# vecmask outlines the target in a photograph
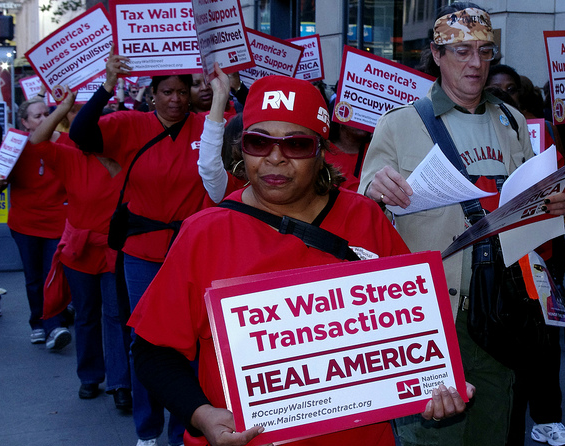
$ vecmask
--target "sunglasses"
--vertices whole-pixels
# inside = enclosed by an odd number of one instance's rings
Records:
[[[279,147],[284,157],[291,159],[303,159],[315,157],[319,152],[321,147],[320,136],[304,135],[300,134],[283,137],[274,137],[266,135],[262,133],[244,131],[242,134],[242,151],[250,156],[265,157],[269,155],[276,144]]]

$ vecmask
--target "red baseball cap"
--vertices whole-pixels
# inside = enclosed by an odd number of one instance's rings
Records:
[[[273,75],[258,79],[251,86],[245,102],[243,114],[243,123],[244,129],[248,129],[253,124],[266,121],[280,121],[294,123],[310,129],[327,139],[329,135],[329,113],[325,102],[319,90],[308,81],[279,75]]]

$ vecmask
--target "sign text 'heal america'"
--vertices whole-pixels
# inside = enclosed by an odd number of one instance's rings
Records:
[[[246,429],[258,422],[272,430],[296,428],[309,421],[334,422],[336,417],[358,416],[362,413],[371,412],[364,420],[365,424],[385,420],[398,415],[421,412],[434,387],[440,384],[458,386],[452,362],[457,357],[456,348],[446,333],[453,329],[451,311],[443,278],[437,283],[435,274],[442,269],[439,260],[433,269],[426,263],[379,271],[373,271],[295,284],[291,282],[323,277],[323,267],[301,274],[280,276],[280,288],[269,285],[269,289],[220,298],[220,307],[213,310],[217,335],[214,339],[223,364],[223,373],[227,378],[224,388],[237,423],[241,416]],[[320,400],[327,400],[326,407],[304,414],[301,410]],[[213,294],[222,288],[209,289],[210,308],[219,294]],[[355,267],[366,268],[366,262],[353,262]],[[294,432],[287,438],[298,438],[302,434]],[[348,423],[345,417],[339,423]],[[355,426],[343,425],[342,429]]]
[[[118,54],[126,56],[131,60],[132,73],[137,75],[174,74],[199,71],[200,57],[194,22],[194,15],[191,2],[170,0],[138,3],[127,0],[110,0],[110,6],[112,15],[115,41]]]

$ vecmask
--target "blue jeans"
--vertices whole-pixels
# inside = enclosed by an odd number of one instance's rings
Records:
[[[139,381],[135,374],[130,352],[130,361],[133,403],[133,416],[137,434],[140,439],[147,440],[159,437],[163,431],[164,421],[164,407],[155,401]],[[143,260],[124,253],[124,262],[125,278],[128,290],[131,311],[133,311],[145,291],[159,270],[162,264]],[[178,419],[171,414],[168,427],[168,437],[170,445],[174,446],[183,445],[183,436],[185,429]],[[132,343],[135,338],[135,333],[132,328]]]
[[[23,266],[27,296],[31,313],[29,323],[32,329],[44,329],[47,335],[55,328],[61,326],[62,317],[58,315],[50,319],[42,320],[43,312],[43,292],[44,284],[50,269],[53,257],[60,239],[51,239],[40,237],[25,235],[11,229],[11,234],[19,250]]]
[[[82,384],[98,384],[103,382],[106,376],[106,392],[121,388],[130,388],[130,376],[128,355],[123,341],[124,337],[124,332],[121,324],[117,299],[115,275],[109,272],[96,275],[84,273],[64,266],[65,275],[69,284],[76,313],[75,318],[75,342],[77,354],[77,374]]]

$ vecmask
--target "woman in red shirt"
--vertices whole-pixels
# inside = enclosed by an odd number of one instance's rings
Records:
[[[346,261],[355,257],[347,257],[305,244],[298,236],[280,231],[251,215],[231,209],[217,207],[202,211],[187,219],[163,266],[134,311],[129,323],[138,333],[132,349],[137,375],[158,399],[165,403],[186,426],[185,445],[244,445],[265,429],[257,426],[242,432],[236,432],[232,413],[227,408],[204,298],[205,290],[216,280]],[[254,211],[263,211],[276,218],[286,216],[299,221],[297,225],[318,226],[348,241],[352,251],[363,257],[389,256],[409,253],[408,249],[377,204],[361,195],[338,187],[343,178],[325,159],[329,122],[327,108],[319,91],[308,82],[283,76],[270,76],[256,81],[250,89],[243,114],[243,132],[239,167],[243,169],[250,185],[231,194],[229,199]],[[379,423],[289,443],[293,445],[329,446],[356,445],[392,446],[396,443],[389,423]],[[424,415],[429,419],[463,411],[465,405],[458,395],[451,395],[446,388],[443,403],[438,393],[429,403]],[[199,357],[199,373],[197,379],[188,363]]]
[[[31,343],[36,344],[46,342],[46,347],[51,350],[59,350],[71,342],[71,332],[66,328],[61,326],[63,319],[61,315],[56,315],[50,319],[42,320],[43,310],[43,286],[51,265],[52,258],[63,231],[67,214],[65,189],[52,170],[47,168],[41,154],[28,144],[20,156],[8,179],[10,186],[10,208],[8,216],[8,225],[21,255],[26,285],[26,291],[30,308]],[[18,114],[21,124],[31,135],[49,114],[49,109],[40,96],[20,104]],[[52,135],[52,140],[56,140],[64,144],[69,142],[68,134],[56,132]]]

